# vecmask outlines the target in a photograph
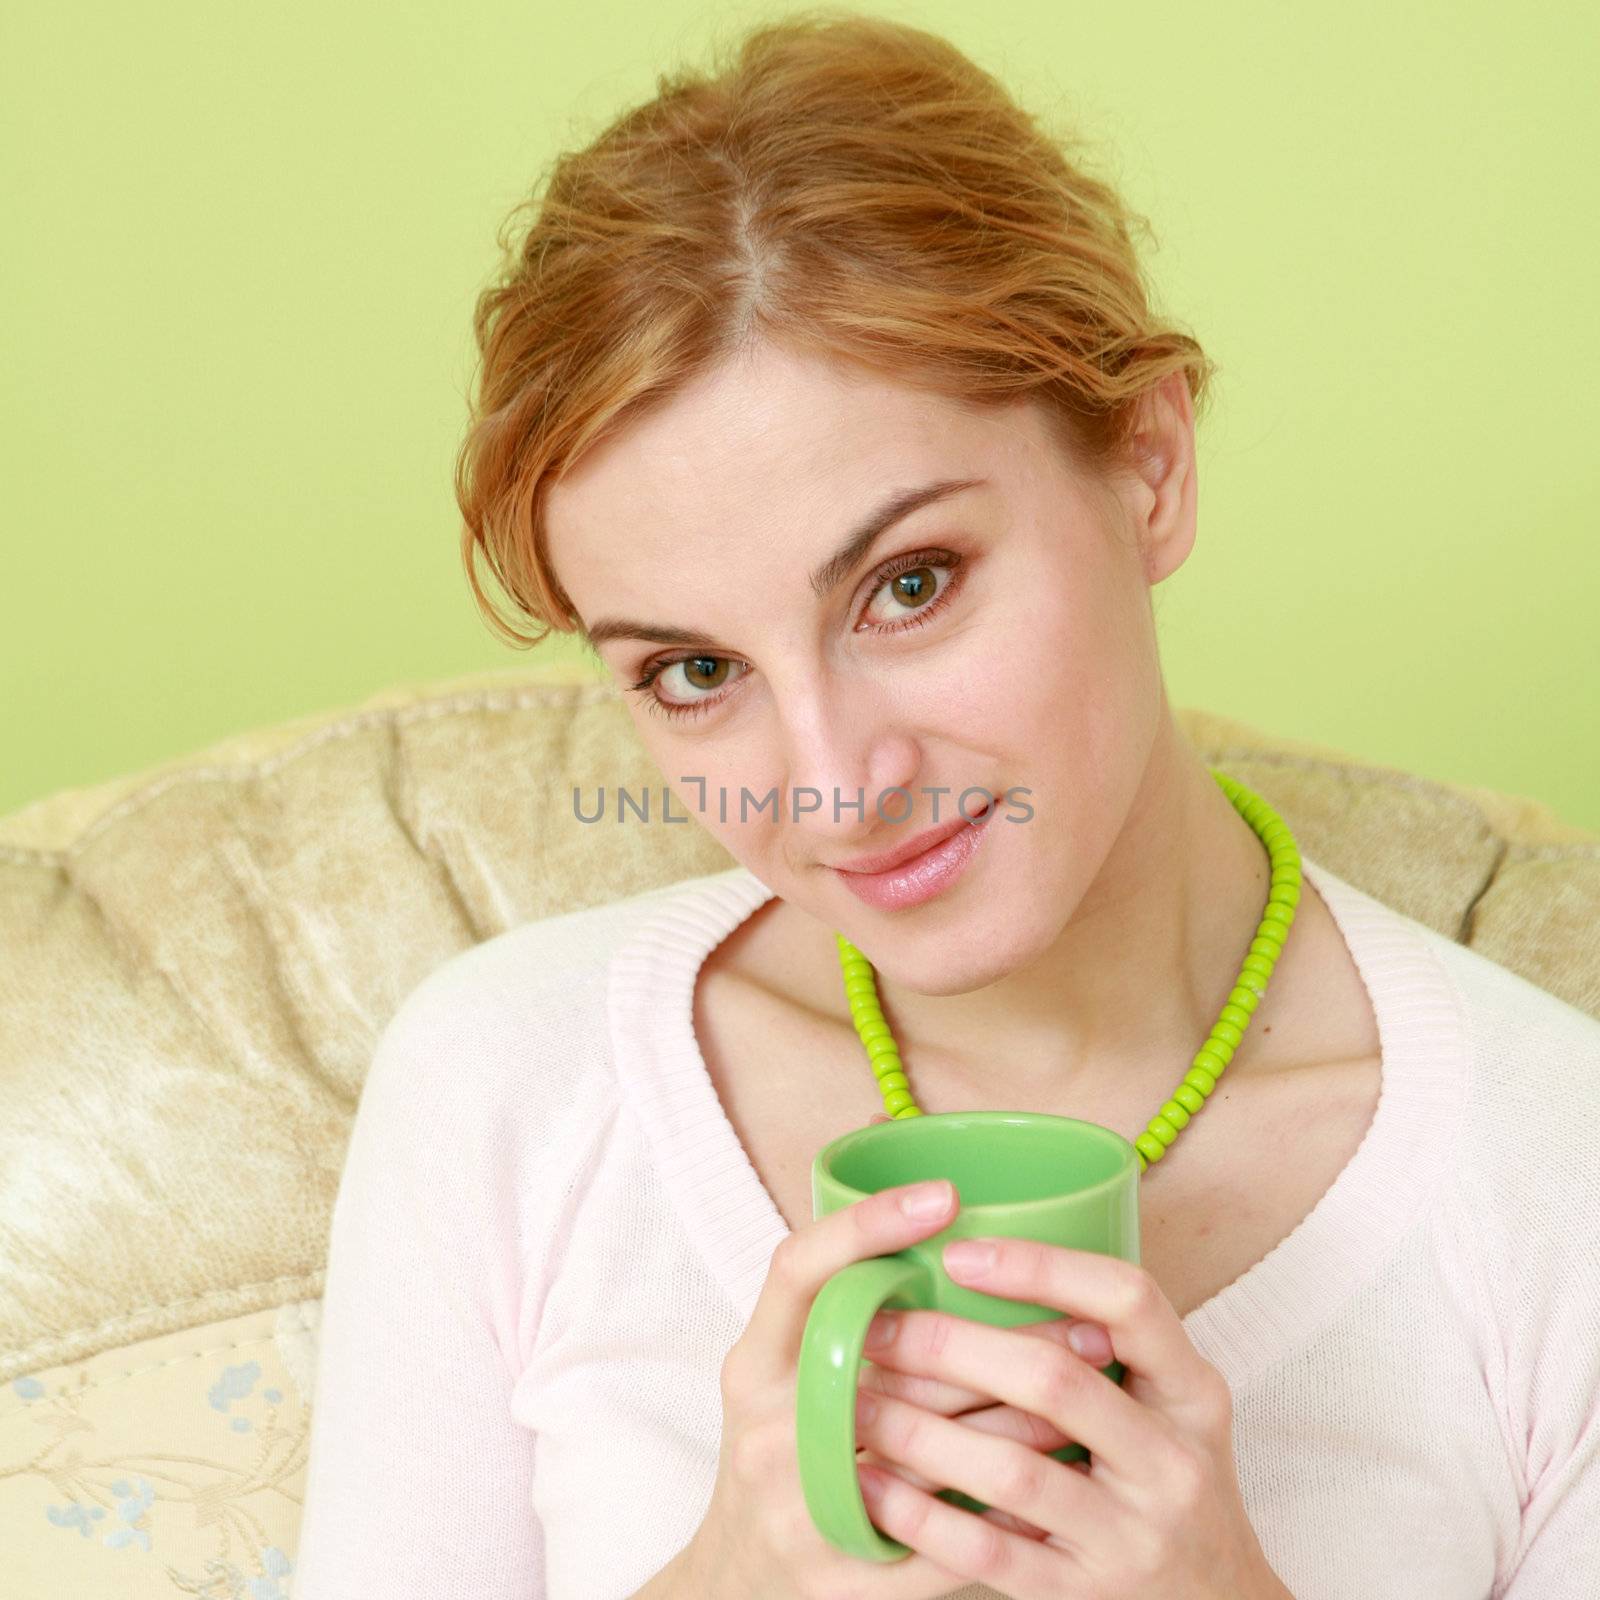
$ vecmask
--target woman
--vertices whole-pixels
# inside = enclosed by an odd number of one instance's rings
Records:
[[[1292,926],[1216,1095],[1172,1109],[1259,930],[1274,880],[1262,836],[1176,729],[1159,665],[1151,591],[1189,557],[1198,521],[1193,418],[1214,366],[1148,307],[1123,205],[947,42],[873,18],[804,17],[755,31],[715,76],[681,75],[555,169],[536,216],[476,318],[484,375],[459,479],[473,592],[510,639],[578,631],[624,687],[640,735],[679,799],[740,863],[734,870],[510,931],[435,971],[390,1022],[368,1078],[334,1217],[297,1600],[370,1592],[484,1597],[981,1596],[1275,1600],[1375,1593],[1551,1600],[1600,1567],[1598,1186],[1583,1147],[1600,1102],[1600,1024],[1306,861]],[[839,1554],[809,1524],[794,1463],[794,1360],[810,1299],[836,1269],[939,1231],[957,1200],[913,1219],[893,1191],[813,1222],[808,1177],[816,1149],[875,1115],[1009,1107],[1093,1120],[1139,1142],[1142,1262],[1093,1264],[1047,1247],[1002,1251],[992,1290],[1060,1307],[1061,1321],[1013,1331],[912,1311],[864,1370],[861,1481],[875,1524],[914,1554],[881,1566]],[[871,1076],[841,979],[839,933],[870,958],[907,1079],[892,1102]],[[539,632],[517,633],[478,584],[481,558]],[[991,1506],[979,1517],[934,1497],[946,1485]],[[1218,632],[1248,649],[1250,604]],[[1045,1454],[1073,1438],[1092,1454],[1072,1467]],[[1120,1389],[1091,1371],[1116,1356],[1129,1370]]]

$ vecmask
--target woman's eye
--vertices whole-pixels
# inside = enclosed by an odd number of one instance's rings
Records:
[[[672,717],[694,715],[719,697],[719,692],[730,680],[730,672],[739,665],[730,658],[711,655],[700,655],[658,664],[648,669],[631,688],[642,694],[647,708]],[[663,698],[654,687],[659,681],[666,681],[670,687],[670,698]]]
[[[898,558],[892,567],[878,578],[858,632],[896,633],[925,623],[941,611],[960,580],[955,574],[960,557],[944,551],[925,551]],[[696,715],[726,699],[728,682],[737,682],[749,669],[732,658],[702,654],[651,664],[630,688],[641,695],[649,711],[675,719]],[[656,687],[659,680],[670,692],[664,697]],[[934,575],[941,571],[949,575],[940,583]]]
[[[884,579],[872,597],[873,603],[883,596],[882,609],[875,611],[870,601],[865,618],[869,624],[875,621],[891,629],[900,624],[923,619],[937,609],[954,582],[953,576],[947,576],[942,583],[937,582],[933,574],[942,571],[953,575],[955,561],[939,561],[921,557],[912,557],[913,565],[901,565]]]

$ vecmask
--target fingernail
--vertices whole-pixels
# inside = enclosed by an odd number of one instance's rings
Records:
[[[1068,1331],[1066,1337],[1071,1348],[1082,1357],[1098,1364],[1104,1364],[1111,1359],[1109,1340],[1104,1330],[1097,1325],[1090,1323],[1076,1323]]]
[[[913,1218],[924,1219],[941,1214],[948,1209],[951,1197],[951,1186],[947,1180],[937,1180],[908,1189],[901,1197],[900,1204],[904,1213]]]
[[[943,1252],[943,1259],[947,1270],[960,1275],[969,1277],[980,1276],[993,1264],[996,1254],[995,1247],[990,1243],[967,1240],[948,1245]]]
[[[860,1425],[869,1425],[877,1415],[878,1407],[876,1399],[867,1391],[862,1390],[858,1392],[857,1407],[857,1420]]]
[[[892,1312],[879,1312],[873,1317],[866,1331],[865,1344],[868,1349],[884,1349],[893,1342],[899,1330],[900,1318]]]

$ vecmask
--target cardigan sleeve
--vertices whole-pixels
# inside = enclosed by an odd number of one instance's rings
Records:
[[[1600,1595],[1600,1178],[1591,1153],[1592,1130],[1600,1119],[1600,1033],[1589,1021],[1572,1020],[1572,1048],[1560,1052],[1557,1070],[1536,1079],[1543,1087],[1529,1119],[1537,1130],[1527,1145],[1509,1147],[1510,1162],[1498,1175],[1499,1202],[1479,1208],[1478,1220],[1498,1242],[1502,1260],[1491,1281],[1508,1352],[1513,1438],[1520,1452],[1525,1485],[1519,1537],[1492,1600],[1566,1600],[1567,1596]]]
[[[1581,1594],[1600,1593],[1600,1414],[1591,1414],[1578,1447],[1562,1465],[1550,1471],[1524,1510],[1521,1555],[1508,1585],[1498,1592],[1497,1600],[1565,1600]]]
[[[1600,1245],[1590,1223],[1578,1226],[1576,1220],[1568,1274],[1550,1294],[1552,1323],[1531,1362],[1530,1403],[1524,1424],[1529,1466],[1536,1473],[1522,1510],[1521,1529],[1507,1584],[1497,1590],[1493,1600],[1567,1600],[1568,1596],[1600,1594]]]
[[[310,1452],[294,1582],[295,1600],[347,1600],[358,1594],[425,1595],[434,1600],[538,1600],[544,1595],[543,1537],[530,1499],[536,1436],[514,1419],[511,1402],[518,1372],[522,1276],[516,1250],[516,1152],[484,1047],[473,1046],[472,1024],[437,999],[451,990],[424,979],[380,1035],[359,1104],[332,1213],[312,1411]]]

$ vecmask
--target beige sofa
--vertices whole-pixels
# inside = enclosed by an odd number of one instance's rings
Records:
[[[582,668],[556,665],[393,690],[360,707],[244,736],[152,772],[52,797],[0,822],[0,1589],[11,1600],[132,1600],[180,1595],[279,1600],[292,1595],[326,1234],[350,1125],[374,1040],[404,995],[442,960],[511,926],[733,864],[702,828],[581,825],[572,814],[572,786],[662,787],[615,692]],[[1201,754],[1262,793],[1290,822],[1306,852],[1369,892],[1600,1016],[1600,841],[1530,800],[1442,784],[1186,709],[1181,724]]]

